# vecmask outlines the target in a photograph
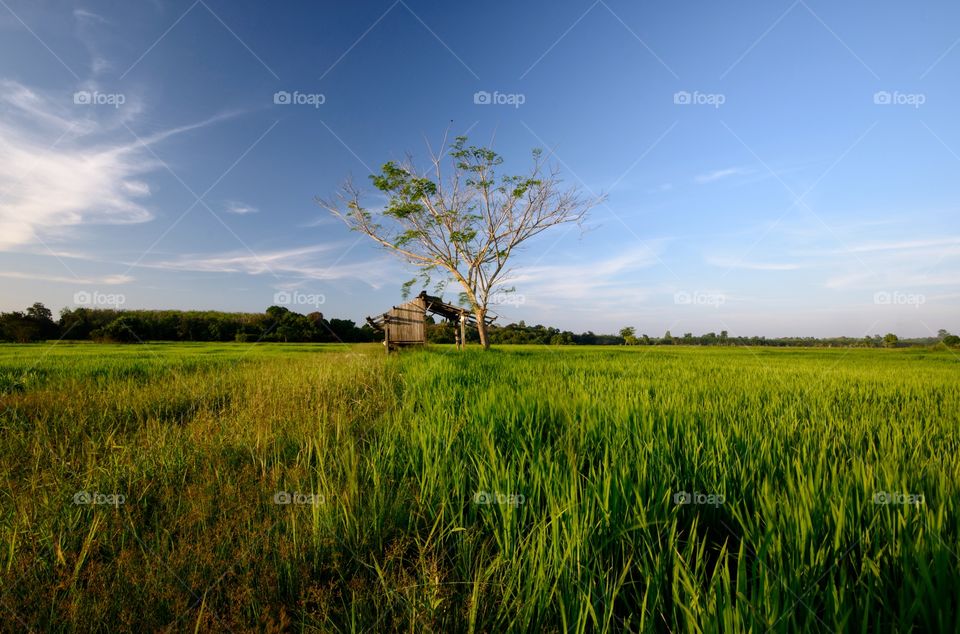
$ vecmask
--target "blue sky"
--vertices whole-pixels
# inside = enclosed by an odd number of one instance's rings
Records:
[[[960,229],[958,225],[960,5],[948,3],[784,1],[731,3],[602,1],[533,3],[173,1],[113,2],[0,0],[0,310],[20,309],[38,300],[55,309],[89,302],[135,308],[199,308],[261,311],[286,292],[295,310],[361,319],[395,304],[410,270],[347,230],[314,203],[314,196],[330,196],[347,175],[361,181],[382,163],[436,145],[447,128],[493,146],[519,171],[533,146],[546,148],[569,184],[609,198],[592,212],[586,231],[559,228],[532,241],[516,262],[513,302],[495,307],[501,322],[524,321],[607,333],[629,324],[650,335],[727,330],[736,335],[929,335],[942,328],[960,332]],[[492,103],[475,103],[477,92],[490,93]]]

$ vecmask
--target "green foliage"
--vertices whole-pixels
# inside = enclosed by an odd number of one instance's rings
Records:
[[[91,333],[91,337],[96,340],[100,340],[123,343],[130,343],[141,341],[140,337],[137,333],[144,332],[143,323],[136,315],[126,314],[122,314],[102,328],[95,330]]]
[[[27,309],[25,313],[18,312],[0,313],[0,341],[11,341],[22,343],[45,340],[56,337],[58,329],[56,324],[52,319],[52,312],[41,303],[37,302]]]
[[[487,355],[443,348],[385,356],[380,346],[187,343],[128,346],[61,343],[38,355],[36,346],[0,345],[0,463],[7,493],[0,497],[3,605],[21,630],[76,631],[107,622],[112,630],[263,631],[828,632],[953,632],[960,628],[960,562],[954,554],[960,535],[960,380],[960,364],[952,350],[797,350],[687,347],[599,348],[499,347]],[[81,492],[124,495],[119,504],[74,504],[74,495]],[[715,505],[674,503],[681,492],[724,497]],[[277,492],[316,496],[312,504],[276,504]],[[923,495],[922,503],[895,502],[907,495]],[[271,311],[281,322],[289,312]]]
[[[407,170],[399,166],[394,162],[389,162],[383,165],[381,174],[369,176],[375,187],[381,191],[390,195],[390,200],[384,211],[386,215],[402,221],[414,216],[418,218],[428,213],[423,201],[437,193],[437,185],[428,179],[416,177]],[[408,236],[402,244],[411,241],[416,236]]]
[[[52,323],[52,312],[41,303],[37,302],[26,310],[26,316],[39,322],[48,322]]]
[[[51,339],[108,341],[122,343],[138,343],[148,341],[216,341],[353,342],[370,342],[380,337],[367,325],[359,327],[352,321],[339,319],[326,320],[320,312],[303,315],[279,306],[271,306],[263,313],[227,313],[215,311],[126,310],[78,308],[62,310],[59,322],[54,322],[42,304],[36,304],[25,313],[0,313],[0,341],[30,342]]]

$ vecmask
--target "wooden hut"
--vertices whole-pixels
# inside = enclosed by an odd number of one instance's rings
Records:
[[[426,344],[426,317],[428,313],[442,317],[455,326],[455,342],[458,349],[462,349],[465,343],[466,327],[477,322],[473,314],[461,307],[445,303],[440,298],[428,295],[424,290],[414,299],[392,309],[375,318],[367,317],[367,322],[374,328],[384,332],[384,344],[387,352],[406,346]],[[494,320],[488,317],[488,324]]]

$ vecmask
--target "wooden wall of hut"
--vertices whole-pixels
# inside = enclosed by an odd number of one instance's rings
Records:
[[[425,325],[426,303],[422,297],[418,297],[413,300],[392,308],[385,316],[384,325],[385,339],[388,349],[397,346],[424,344],[426,340],[426,329]]]

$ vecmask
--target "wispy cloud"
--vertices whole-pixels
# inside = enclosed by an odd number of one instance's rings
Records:
[[[93,277],[78,277],[51,275],[47,274],[7,271],[0,271],[0,277],[6,278],[30,280],[73,284],[71,285],[83,284],[116,285],[129,283],[135,280],[133,277],[126,275],[113,275]]]
[[[960,280],[960,271],[956,271],[931,274],[920,271],[907,273],[887,272],[881,274],[865,272],[861,273],[852,273],[833,276],[826,280],[825,287],[832,289],[881,289],[906,290],[925,287],[950,286],[957,286],[957,280]]]
[[[86,20],[101,23],[106,23],[107,21],[104,17],[86,9],[78,8],[73,11],[73,16],[79,20]]]
[[[147,222],[154,217],[143,201],[150,195],[150,187],[142,178],[161,167],[144,146],[159,142],[173,135],[204,126],[228,116],[220,115],[202,122],[168,130],[134,141],[125,127],[141,110],[131,101],[119,108],[74,104],[69,94],[55,100],[17,82],[0,79],[0,237],[0,250],[34,242],[41,236],[63,237],[70,228],[83,224],[122,224]]]
[[[303,228],[309,228],[341,223],[336,217],[329,216],[320,216],[312,220],[299,224],[298,227]]]
[[[698,184],[706,184],[715,182],[735,176],[752,174],[752,170],[739,167],[731,167],[713,171],[695,176],[694,181]]]
[[[738,269],[764,271],[780,271],[797,270],[805,267],[799,263],[787,262],[767,262],[746,260],[741,258],[709,256],[704,259],[708,264],[725,269]]]
[[[638,296],[639,292],[631,275],[657,265],[661,246],[659,242],[648,247],[634,248],[603,258],[568,264],[541,264],[529,266],[520,266],[518,272],[510,276],[505,286],[516,286],[517,293],[562,301],[590,298],[593,302],[605,296],[610,299],[623,298],[625,289],[629,286],[631,295]]]
[[[366,283],[373,288],[379,288],[386,283],[392,283],[397,275],[396,260],[384,257],[359,261],[343,262],[351,245],[328,243],[318,245],[257,252],[253,254],[246,250],[209,254],[188,254],[165,260],[158,260],[138,263],[139,267],[177,271],[189,271],[219,273],[240,273],[252,275],[271,274],[292,276],[306,279],[323,280],[353,279]]]
[[[834,272],[825,282],[825,287],[833,289],[877,288],[886,289],[904,289],[941,286],[957,286],[960,282],[960,273],[957,269],[957,263],[960,258],[960,236],[945,236],[934,238],[919,238],[904,240],[873,241],[847,245],[839,249],[818,254],[822,258],[835,261],[831,267]]]
[[[226,211],[233,214],[244,215],[258,212],[260,210],[253,206],[237,201],[228,201],[225,207]]]
[[[77,8],[72,12],[76,22],[76,31],[77,37],[86,48],[90,57],[90,66],[94,77],[111,69],[112,65],[102,52],[98,43],[98,38],[94,30],[99,27],[110,25],[109,21],[101,15],[87,9]]]
[[[960,246],[960,236],[949,236],[949,237],[929,239],[913,240],[906,240],[883,242],[875,242],[863,244],[847,248],[841,251],[841,253],[865,253],[883,251],[924,250],[936,247],[951,246]]]

